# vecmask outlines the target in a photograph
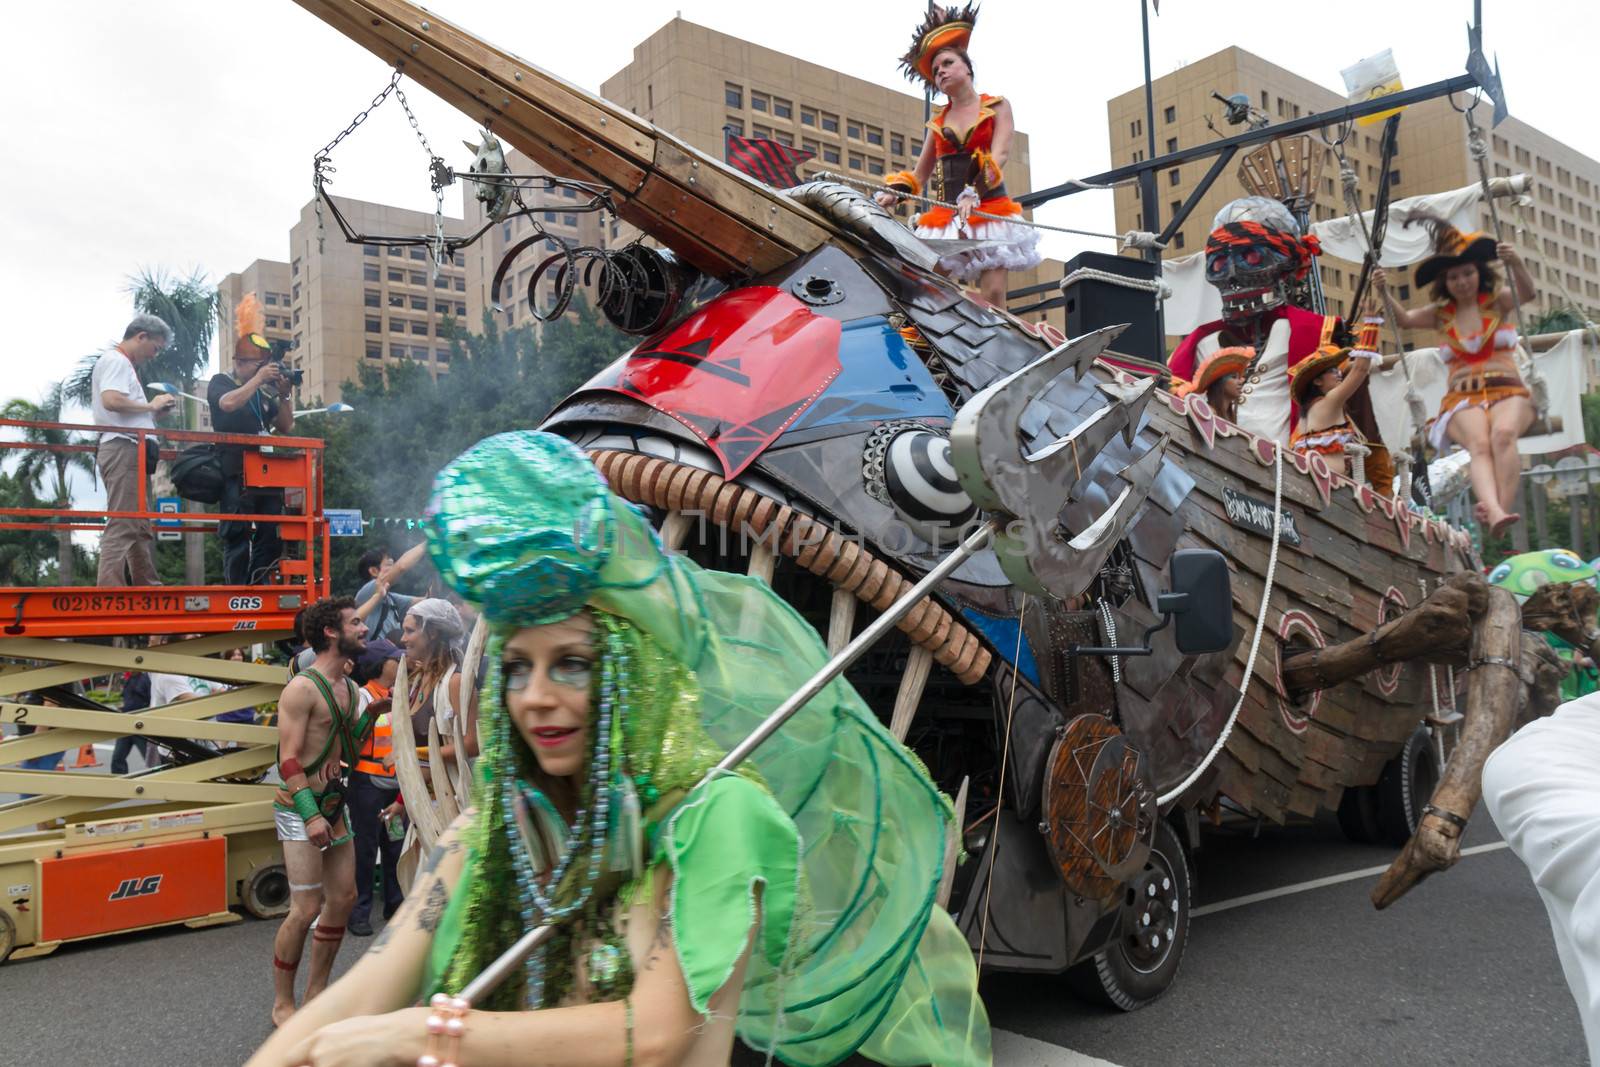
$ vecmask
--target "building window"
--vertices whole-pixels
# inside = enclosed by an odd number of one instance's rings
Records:
[[[423,261],[426,257],[426,252],[421,246],[412,246],[409,251],[409,256],[412,260]]]
[[[364,244],[362,247],[364,256],[373,257],[380,256],[381,250],[378,246],[370,244]]]
[[[375,265],[365,265],[363,271],[363,278],[367,281],[379,281],[381,278],[381,270]]]
[[[405,250],[403,246],[393,245],[395,246],[389,246],[387,250],[389,255],[392,257],[403,257],[405,254]]]
[[[300,269],[300,264],[301,262],[299,258],[295,258],[292,262],[291,267],[291,272],[293,276],[298,276]]]
[[[1169,207],[1169,215],[1173,218],[1177,217],[1181,209],[1181,202],[1176,200],[1170,202]]]
[[[1178,149],[1178,142],[1176,138],[1167,138],[1165,151],[1170,154],[1176,152]]]
[[[802,144],[803,150],[810,152],[814,156],[820,155],[821,151],[821,147],[819,143],[810,139],[803,139]]]
[[[1514,152],[1515,160],[1518,164],[1526,166],[1531,160],[1531,155],[1527,149],[1520,147],[1515,147]]]
[[[729,116],[725,122],[725,130],[735,136],[744,136],[745,128],[742,120]]]
[[[1176,249],[1181,249],[1185,247],[1185,234],[1180,230],[1173,235],[1172,243],[1172,247]]]
[[[733,108],[743,108],[743,91],[741,86],[730,83],[725,83],[725,106]]]
[[[396,345],[392,344],[389,348],[389,353],[392,359],[406,359],[408,354],[407,346],[403,345]]]
[[[366,342],[365,347],[365,356],[369,359],[376,359],[381,360],[383,352],[382,344],[377,342]]]
[[[278,302],[276,293],[272,292],[267,292],[265,295],[265,304],[269,306],[276,306]]]
[[[1164,122],[1169,124],[1175,121],[1176,117],[1176,111],[1175,106],[1169,106],[1164,109]]]
[[[299,283],[296,283],[292,288],[293,301],[299,301],[301,287]]]
[[[464,253],[458,251],[453,255],[452,260],[453,264],[458,267],[465,267],[465,260]]]
[[[440,289],[448,289],[450,284],[450,278],[442,274],[437,274],[434,279],[434,287]]]
[[[388,306],[403,309],[405,306],[405,296],[400,293],[390,293],[388,297]]]
[[[1181,181],[1180,172],[1181,168],[1173,168],[1168,172],[1169,176],[1169,185],[1174,186],[1178,186]]]
[[[802,107],[801,112],[801,124],[807,126],[815,127],[817,124],[817,114],[814,108]]]
[[[883,161],[878,159],[870,159],[868,162],[868,173],[874,175],[883,175],[885,172],[885,165]]]
[[[461,302],[457,302],[454,309],[455,313],[458,317],[466,315],[466,305]]]
[[[772,136],[772,130],[764,125],[756,124],[752,126],[752,137],[760,139],[766,139],[770,140]]]
[[[869,126],[866,129],[866,140],[868,144],[878,146],[883,146],[883,130]]]
[[[862,125],[859,120],[848,119],[846,123],[846,134],[849,139],[858,140],[862,140]]]
[[[564,187],[561,194],[567,199],[577,199],[578,194],[576,189],[569,187]],[[458,266],[463,265],[458,263]]]
[[[409,284],[417,286],[427,286],[427,276],[425,272],[413,271],[409,273]]]
[[[454,280],[454,289],[459,292],[465,292],[466,288],[464,277],[457,276]]]
[[[824,162],[836,164],[840,162],[840,148],[830,145],[824,145],[822,148],[822,157]]]
[[[784,131],[774,131],[774,138],[778,143],[792,147],[794,143],[792,135]]]
[[[765,94],[752,91],[750,95],[750,104],[751,110],[761,112],[769,112],[769,97]]]
[[[434,310],[436,314],[447,315],[451,313],[451,304],[446,301],[436,301],[434,305]]]
[[[1131,161],[1133,163],[1138,163],[1143,161],[1143,150],[1134,150]]]
[[[430,331],[428,322],[424,321],[412,321],[410,331],[413,335],[428,336]]]
[[[1262,90],[1260,94],[1260,106],[1263,111],[1267,110],[1269,106],[1269,97],[1266,90]]]
[[[371,317],[365,318],[365,332],[370,333],[380,333],[382,330],[382,324],[380,318]]]
[[[299,309],[295,309],[293,313],[293,325],[298,325],[300,321],[300,313]]]
[[[574,214],[564,214],[562,217],[562,224],[569,227],[576,227],[578,224],[578,217]]]
[[[428,307],[428,301],[426,297],[420,296],[411,296],[409,299],[411,309],[415,310],[426,311]]]
[[[905,154],[905,144],[903,135],[896,133],[890,135],[890,150],[893,155],[897,157],[903,157]]]
[[[1498,135],[1492,135],[1492,144],[1494,152],[1503,156],[1508,155],[1508,144],[1506,140]]]
[[[772,113],[775,118],[780,119],[792,119],[792,103],[786,100],[774,97],[772,101]]]
[[[405,280],[405,271],[399,268],[389,268],[387,271],[387,280],[391,282],[403,283]]]
[[[1404,284],[1399,286],[1398,291],[1400,301],[1404,301],[1410,298],[1410,286]]]
[[[1536,160],[1536,168],[1539,175],[1546,177],[1551,177],[1551,166],[1549,162],[1541,157]]]
[[[821,129],[826,132],[835,133],[839,132],[839,120],[837,115],[832,114],[825,112],[820,112]]]
[[[404,320],[392,317],[389,321],[389,332],[400,333],[404,332],[406,324]]]
[[[1130,122],[1130,136],[1137,137],[1141,134],[1142,121],[1135,119]]]
[[[437,349],[435,352],[435,360],[439,363],[448,363],[450,356],[449,349]]]
[[[848,165],[850,169],[857,170],[862,170],[864,165],[864,159],[860,154],[854,153],[850,153]]]
[[[920,157],[922,151],[923,143],[921,140],[914,140],[911,145],[911,155],[914,156]]]

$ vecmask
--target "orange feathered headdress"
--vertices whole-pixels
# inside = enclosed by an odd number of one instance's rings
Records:
[[[271,345],[264,336],[265,320],[264,309],[253,292],[245,295],[237,305],[234,312],[234,326],[236,338],[236,355],[243,354],[252,348],[270,352]]]
[[[978,14],[978,4],[969,4],[964,9],[953,6],[942,8],[930,2],[925,18],[915,31],[910,50],[901,58],[900,66],[907,79],[922,81],[931,85],[933,80],[931,66],[933,58],[939,51],[949,48],[967,52]]]

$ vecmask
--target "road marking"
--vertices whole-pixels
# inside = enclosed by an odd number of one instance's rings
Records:
[[[1069,1049],[1008,1031],[996,1029],[992,1033],[994,1062],[1004,1064],[1008,1067],[1119,1067],[1112,1062],[1082,1054]]]
[[[1390,865],[1385,864],[1255,893],[1195,908],[1190,913],[1195,918],[1284,896],[1326,887],[1350,881],[1377,876],[1387,871]],[[1459,855],[1463,857],[1495,851],[1506,848],[1507,844],[1504,840],[1463,849]]]

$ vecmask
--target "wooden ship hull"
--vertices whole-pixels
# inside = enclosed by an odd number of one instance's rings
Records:
[[[918,751],[964,813],[966,864],[949,878],[948,904],[988,966],[1052,972],[1121,951],[1139,954],[1121,889],[1139,884],[1170,905],[1170,944],[1143,961],[1169,982],[1181,954],[1196,811],[1217,812],[1220,799],[1277,822],[1340,807],[1346,790],[1373,786],[1434,708],[1451,704],[1446,669],[1418,661],[1386,663],[1353,679],[1291,692],[1279,676],[1288,655],[1373,634],[1478,563],[1468,535],[1328,472],[1321,457],[1285,456],[1282,472],[1283,533],[1271,567],[1276,447],[1215,418],[1203,402],[1158,392],[1133,402],[1135,379],[1107,363],[1088,364],[1037,395],[1016,428],[1023,451],[1037,453],[1091,424],[1108,401],[1127,409],[1129,429],[1083,455],[1073,499],[1059,514],[1062,536],[1088,529],[1143,461],[1160,460],[1137,490],[1147,497],[1091,584],[1075,597],[1031,598],[1014,588],[991,551],[970,560],[849,675],[898,736]],[[845,189],[770,190],[634,116],[400,0],[298,0],[300,5],[453,104],[551,172],[609,189],[619,215],[716,285],[637,330],[643,341],[558,407],[544,425],[586,447],[615,490],[652,513],[665,543],[709,566],[741,569],[772,583],[837,650],[939,560],[952,541],[896,484],[896,439],[944,439],[958,409],[986,387],[1033,364],[1066,339],[980,302],[926,269],[931,264]],[[1226,652],[1187,656],[1160,630],[1148,656],[1078,656],[1074,646],[1114,645],[1152,628],[1174,551],[1213,548],[1230,560],[1236,641]],[[1114,862],[1078,851],[1085,794],[1093,811],[1164,797],[1157,824],[1139,823],[1145,844]],[[1069,739],[1092,736],[1098,753],[1112,734],[1127,740],[1127,791],[1078,766]],[[1226,744],[1192,785],[1173,792],[1202,767],[1227,730],[1242,687],[1246,694]],[[1261,612],[1265,626],[1248,686],[1243,674]]]

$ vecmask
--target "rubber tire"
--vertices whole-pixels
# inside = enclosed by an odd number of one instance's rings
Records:
[[[1170,988],[1176,978],[1186,946],[1192,897],[1192,882],[1188,858],[1179,835],[1165,819],[1159,821],[1147,870],[1164,860],[1164,867],[1172,877],[1179,906],[1174,935],[1167,951],[1156,968],[1148,971],[1138,969],[1127,954],[1121,934],[1101,951],[1070,968],[1066,975],[1070,988],[1082,999],[1123,1011],[1134,1011],[1151,1004]]]
[[[0,964],[4,963],[16,946],[17,938],[15,922],[9,914],[0,909]]]
[[[1377,804],[1374,786],[1350,786],[1344,790],[1337,812],[1338,822],[1347,839],[1357,844],[1377,844],[1385,839],[1377,819]]]
[[[1386,765],[1374,790],[1378,825],[1384,841],[1397,847],[1405,845],[1415,832],[1422,816],[1422,811],[1440,781],[1440,770],[1431,734],[1427,726],[1419,726],[1408,739],[1401,751]]]
[[[253,869],[244,879],[240,889],[240,904],[249,915],[259,919],[280,918],[288,913],[290,906],[290,891],[286,870],[282,864],[270,864]]]

